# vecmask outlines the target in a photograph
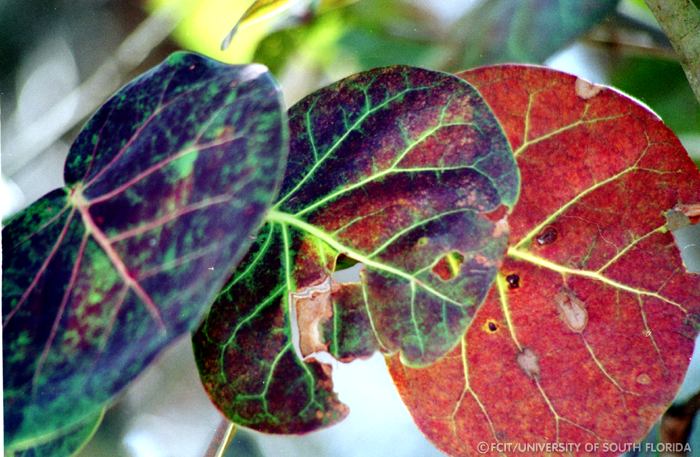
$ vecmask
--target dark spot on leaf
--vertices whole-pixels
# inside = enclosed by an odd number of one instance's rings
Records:
[[[488,332],[490,333],[494,333],[498,330],[498,326],[495,320],[489,318],[482,328],[483,330]]]
[[[461,268],[464,258],[465,257],[456,251],[452,251],[441,258],[435,265],[431,271],[444,281],[449,281],[457,277]]]
[[[558,236],[558,231],[555,227],[551,226],[547,226],[537,235],[536,240],[539,245],[547,245],[555,242]]]
[[[520,287],[520,279],[519,275],[515,274],[511,274],[506,277],[506,280],[510,289],[515,289]]]

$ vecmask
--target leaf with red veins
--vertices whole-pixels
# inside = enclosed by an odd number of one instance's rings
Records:
[[[325,351],[344,362],[376,352],[399,353],[403,362],[417,367],[431,363],[455,347],[493,281],[506,247],[507,229],[502,219],[518,197],[519,178],[506,137],[487,106],[471,85],[451,75],[402,66],[362,72],[312,94],[290,109],[291,146],[289,164],[280,196],[252,250],[228,283],[194,337],[195,354],[204,386],[214,402],[232,421],[261,431],[277,433],[302,433],[339,422],[348,412],[332,390],[330,367],[314,360],[314,352]],[[358,282],[338,284],[334,277],[338,262],[351,263],[346,259],[363,264]]]
[[[93,417],[173,340],[194,328],[237,262],[242,258],[280,184],[287,150],[287,126],[279,89],[262,65],[228,66],[194,54],[177,52],[157,67],[129,83],[104,104],[87,123],[71,147],[64,170],[66,188],[53,191],[10,220],[3,230],[3,331],[5,443],[8,447],[43,439],[56,431]]]
[[[640,440],[671,402],[683,378],[692,351],[700,307],[700,276],[686,272],[664,216],[668,209],[700,200],[700,174],[673,133],[651,111],[616,91],[582,82],[573,76],[543,68],[509,65],[483,68],[460,74],[479,89],[506,130],[523,177],[521,196],[509,220],[511,228],[508,253],[494,287],[474,319],[460,347],[433,366],[419,370],[403,366],[396,357],[387,359],[393,378],[419,427],[440,449],[452,455],[477,455],[477,443],[581,443],[580,455],[606,455],[602,442],[628,443]],[[583,453],[584,443],[598,443],[597,452]]]

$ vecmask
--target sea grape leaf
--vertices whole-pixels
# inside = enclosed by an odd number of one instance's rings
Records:
[[[60,429],[51,433],[46,436],[36,438],[12,448],[5,448],[5,455],[9,457],[69,457],[78,454],[81,450],[92,438],[102,421],[104,413],[104,409],[94,416],[89,417],[85,420],[74,423],[65,428]]]
[[[327,352],[346,361],[379,350],[389,353],[399,352],[404,364],[427,365],[451,349],[458,341],[491,284],[505,249],[507,230],[503,218],[518,196],[519,176],[506,139],[492,113],[472,86],[452,75],[398,65],[357,74],[311,94],[290,109],[290,159],[280,195],[253,247],[218,297],[194,338],[195,355],[203,383],[215,404],[234,422],[262,431],[276,433],[303,433],[341,420],[348,412],[332,392],[331,366],[317,362],[315,352]],[[356,262],[364,264],[358,282],[342,284],[333,279],[337,262],[346,266]]]
[[[228,66],[198,55],[179,52],[119,90],[86,124],[68,154],[64,174],[67,187],[52,191],[9,221],[3,232],[3,335],[5,438],[7,446],[41,436],[97,413],[104,404],[144,369],[165,346],[197,325],[203,312],[252,242],[249,237],[258,227],[280,184],[288,145],[286,119],[277,85],[262,65]]]
[[[462,51],[462,55],[455,58],[455,67],[468,68],[481,64],[504,62],[542,62],[548,57],[588,30],[615,10],[618,0],[490,0],[484,1],[468,12],[453,25],[450,36],[456,37],[461,44],[458,48]]]
[[[234,25],[221,43],[221,49],[224,50],[228,48],[234,36],[239,29],[249,24],[276,16],[282,16],[280,23],[289,25],[306,20],[311,16],[358,1],[359,0],[255,0],[248,8]],[[299,10],[296,15],[292,10]]]
[[[394,380],[419,427],[439,448],[452,455],[476,455],[478,442],[488,443],[486,455],[499,455],[497,443],[598,443],[597,451],[585,455],[603,455],[603,442],[630,443],[640,439],[668,406],[682,381],[692,350],[700,308],[700,275],[686,273],[663,214],[670,208],[700,201],[700,174],[673,133],[651,112],[623,94],[554,70],[527,66],[509,65],[477,69],[460,75],[476,86],[506,130],[523,178],[521,196],[509,220],[511,228],[508,253],[493,288],[460,344],[452,353],[428,369],[405,368],[396,357],[387,361]]]

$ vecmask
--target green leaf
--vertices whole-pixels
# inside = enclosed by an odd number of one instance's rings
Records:
[[[455,57],[454,67],[464,68],[491,63],[508,62],[541,62],[585,32],[615,10],[617,0],[491,0],[482,2],[454,24],[450,35],[458,39],[462,55]]]
[[[273,16],[282,15],[297,4],[301,3],[310,8],[313,0],[304,0],[300,2],[299,0],[255,0],[238,20],[221,43],[221,50],[227,49],[238,29],[254,22]]]
[[[519,175],[506,138],[487,105],[469,84],[449,74],[398,66],[361,73],[319,90],[290,109],[290,158],[279,200],[268,214],[266,224],[247,257],[219,295],[204,323],[194,335],[195,354],[204,386],[218,407],[234,422],[263,431],[277,433],[302,433],[337,422],[348,413],[332,391],[331,368],[315,360],[315,352],[329,352],[342,361],[365,356],[378,349],[385,353],[400,353],[404,363],[415,366],[430,364],[455,346],[490,287],[505,250],[508,230],[503,217],[515,203],[519,189]],[[339,263],[345,266],[361,262],[360,278],[343,284],[336,278]]]
[[[318,15],[302,25],[270,34],[260,43],[256,51],[255,60],[267,64],[275,74],[280,74],[287,65],[296,69],[303,64],[313,70],[321,70],[329,75],[346,74],[357,71],[383,66],[399,64],[418,66],[435,67],[444,52],[441,45],[445,38],[441,33],[440,22],[425,9],[405,1],[389,0],[365,0],[341,9]]]
[[[78,454],[83,447],[89,442],[99,427],[104,415],[104,409],[96,415],[72,424],[65,428],[61,428],[46,436],[38,437],[5,450],[5,455],[9,457],[67,457]]]
[[[677,62],[667,60],[641,56],[623,57],[611,61],[611,81],[614,86],[625,92],[638,98],[647,104],[663,119],[666,124],[678,134],[687,133],[700,134],[700,105],[693,103],[693,93],[689,86],[681,65]]]
[[[66,188],[54,190],[9,221],[2,234],[3,264],[2,274],[5,441],[9,446],[42,436],[93,415],[130,382],[172,341],[194,328],[237,262],[242,258],[280,184],[287,150],[288,134],[280,93],[264,66],[228,66],[194,54],[178,52],[116,93],[87,123],[72,146],[65,165]]]

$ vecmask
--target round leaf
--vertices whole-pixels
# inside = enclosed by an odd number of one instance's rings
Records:
[[[455,346],[492,282],[504,252],[507,236],[504,215],[517,199],[519,177],[507,141],[490,110],[472,86],[451,75],[402,66],[369,71],[347,78],[309,96],[290,109],[291,146],[289,163],[280,196],[254,246],[222,292],[194,338],[195,353],[204,385],[216,405],[234,422],[268,432],[305,432],[337,422],[348,413],[332,392],[331,368],[315,360],[315,352],[329,352],[342,361],[366,356],[378,349],[386,353],[399,353],[404,363],[418,366],[431,363]],[[343,284],[336,274],[338,270],[357,263],[362,265],[359,277]]]
[[[287,130],[279,89],[263,66],[228,66],[194,54],[175,53],[157,67],[129,83],[101,107],[82,130],[71,149],[65,167],[66,188],[54,190],[12,219],[3,231],[3,335],[5,434],[7,444],[28,440],[93,415],[142,370],[172,340],[191,330],[250,244],[249,235],[257,229],[265,211],[275,196],[286,158]]]
[[[675,136],[653,113],[620,93],[554,70],[513,65],[481,68],[461,75],[479,89],[505,128],[523,177],[521,196],[509,220],[511,228],[508,254],[492,291],[478,312],[460,346],[438,363],[426,369],[407,369],[395,358],[389,360],[389,368],[403,398],[422,431],[442,449],[452,455],[511,455],[501,443],[571,443],[589,446],[585,455],[607,455],[603,443],[631,443],[642,438],[675,396],[692,352],[700,304],[700,275],[687,273],[666,222],[665,212],[678,204],[700,202],[700,174]]]

